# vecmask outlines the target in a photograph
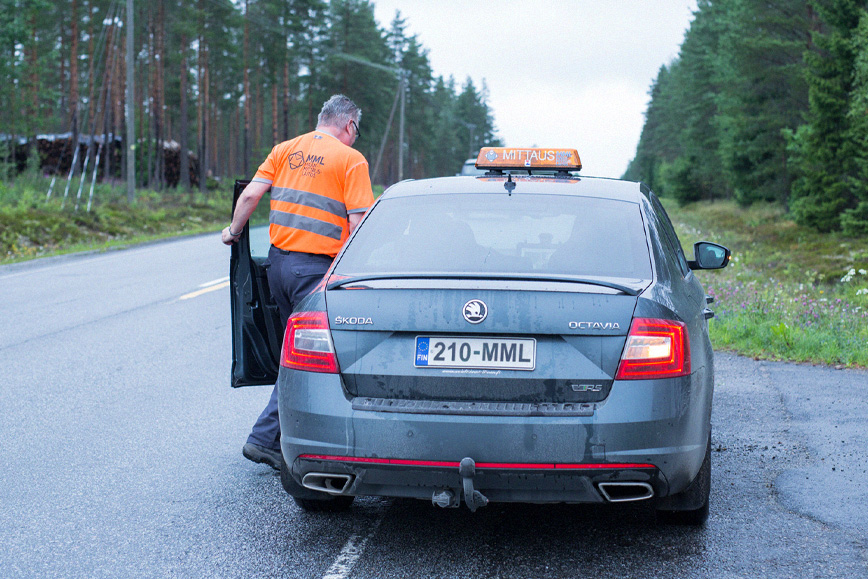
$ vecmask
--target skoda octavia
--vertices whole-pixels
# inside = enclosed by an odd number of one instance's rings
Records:
[[[641,183],[578,176],[581,164],[575,150],[485,148],[476,161],[485,174],[400,182],[382,194],[339,254],[320,286],[298,306],[283,333],[261,266],[268,238],[254,229],[233,250],[233,385],[279,382],[283,486],[302,508],[314,510],[346,509],[355,496],[413,497],[444,507],[465,505],[473,511],[491,502],[598,503],[651,500],[662,520],[702,525],[709,511],[711,416],[714,366],[706,322],[714,313],[694,271],[725,267],[731,255],[724,246],[699,242],[688,260],[658,198]]]

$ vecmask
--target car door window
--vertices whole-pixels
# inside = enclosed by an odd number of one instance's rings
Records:
[[[670,219],[656,196],[652,192],[650,196],[654,210],[657,214],[658,218],[667,248],[671,254],[675,257],[676,264],[681,272],[682,276],[686,277],[690,271],[687,261],[682,249],[681,245]]]
[[[269,225],[268,224],[251,227],[249,231],[250,241],[250,256],[254,259],[260,262],[267,258],[270,246]]]

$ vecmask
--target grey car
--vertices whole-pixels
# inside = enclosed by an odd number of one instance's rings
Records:
[[[685,256],[670,220],[656,196],[641,183],[578,176],[579,163],[541,149],[528,150],[562,163],[507,162],[511,149],[482,149],[478,163],[486,175],[404,181],[389,188],[375,203],[336,259],[320,286],[301,303],[283,332],[261,266],[267,237],[246,231],[232,255],[233,341],[233,386],[278,382],[284,488],[303,509],[336,510],[349,507],[355,496],[411,497],[431,501],[435,506],[481,508],[490,502],[601,503],[653,500],[660,520],[701,525],[709,513],[711,414],[715,367],[707,327],[710,301],[693,271],[725,267],[731,252],[711,242],[697,242],[692,261]]]

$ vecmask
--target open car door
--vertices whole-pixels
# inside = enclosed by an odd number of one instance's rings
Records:
[[[273,385],[277,378],[283,334],[278,308],[271,295],[263,263],[267,256],[269,244],[267,225],[251,228],[249,222],[244,228],[238,241],[231,246],[230,271],[232,338],[232,354],[231,383],[232,387],[256,385]],[[249,181],[239,180],[234,183],[233,212],[238,199]]]

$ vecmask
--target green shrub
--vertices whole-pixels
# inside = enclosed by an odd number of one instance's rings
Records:
[[[841,217],[841,222],[842,228],[845,234],[853,236],[868,236],[868,202],[864,201],[858,204],[856,208],[844,211]]]

